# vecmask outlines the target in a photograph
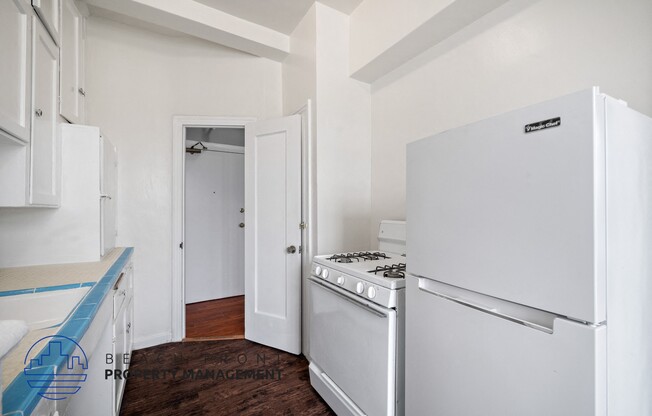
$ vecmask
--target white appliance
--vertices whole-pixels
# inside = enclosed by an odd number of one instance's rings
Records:
[[[613,415],[652,415],[652,184],[652,120],[593,88],[449,131],[407,145],[407,202],[409,275],[407,282],[406,365],[406,413],[412,415]]]
[[[101,136],[99,128],[90,126],[62,124],[60,130],[62,151],[61,172],[61,203],[58,209],[31,209],[20,208],[4,209],[0,218],[0,267],[8,267],[49,264],[99,261],[101,257],[115,246],[116,226],[117,164],[116,149],[109,140]]]
[[[338,415],[404,415],[404,347],[405,225],[404,221],[382,221],[380,226],[378,251],[315,256],[312,266],[312,275],[309,279],[310,303],[310,364],[309,368],[311,384]]]

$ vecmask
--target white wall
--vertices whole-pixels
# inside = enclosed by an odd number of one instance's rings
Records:
[[[351,72],[355,72],[367,64],[387,49],[398,42],[438,12],[451,4],[455,0],[413,0],[406,2],[391,0],[365,0],[352,12],[351,17]]]
[[[314,114],[316,93],[316,7],[314,4],[302,19],[290,36],[290,53],[283,63],[282,69],[283,87],[283,111],[285,115],[290,115],[305,105],[308,99],[313,99],[313,132],[315,128],[315,119]]]
[[[652,116],[652,26],[649,19],[652,14],[652,2],[645,0],[630,0],[615,2],[608,0],[548,0],[544,1],[514,0],[490,16],[486,16],[476,23],[372,84],[372,205],[370,242],[376,244],[375,228],[381,219],[402,219],[405,215],[405,144],[426,136],[514,109],[595,85],[609,95],[626,100],[630,107]]]
[[[302,213],[307,224],[307,228],[303,235],[307,249],[303,252],[306,259],[317,253],[318,238],[319,232],[318,227],[316,200],[317,193],[316,174],[317,155],[315,150],[316,134],[317,130],[316,124],[316,7],[314,4],[302,19],[290,36],[290,54],[283,63],[282,69],[283,85],[283,111],[286,116],[294,113],[306,105],[307,101],[311,102],[309,115],[307,109],[301,114],[303,123],[309,122],[310,126],[302,125],[302,133],[310,137],[302,137],[302,192],[307,192],[302,196],[303,202]],[[310,304],[307,278],[310,274],[310,266],[304,262],[302,266],[302,352],[309,357],[309,317],[308,313]]]
[[[349,78],[349,16],[318,2],[309,10],[290,37],[291,52],[283,65],[283,78],[284,114],[291,114],[306,103],[307,98],[313,99],[312,131],[316,141],[317,219],[317,254],[367,249],[369,228],[371,170],[370,85]]]
[[[317,239],[313,252],[318,254],[367,249],[369,229],[371,172],[370,86],[349,78],[349,16],[317,2],[309,10],[290,37],[290,54],[283,64],[283,90],[284,114],[291,114],[304,105],[309,98],[312,103],[311,132],[316,149],[311,159],[315,167],[311,174],[317,182],[313,184],[317,202]],[[305,281],[303,287],[303,353],[309,356],[308,331],[310,326],[308,311],[310,299]],[[311,229],[315,232],[315,224],[308,224]]]
[[[317,166],[319,241],[318,246],[319,254],[368,249],[368,242],[365,236],[369,233],[371,201],[371,106],[369,85],[349,78],[349,16],[322,4],[316,3],[317,16],[316,23],[317,103]]]
[[[119,172],[118,245],[135,247],[135,285],[136,341],[139,347],[166,341],[170,338],[171,302],[171,213],[172,119],[174,115],[253,116],[261,119],[281,116],[281,64],[187,37],[172,37],[128,26],[101,18],[90,18],[88,22],[86,64],[88,124],[99,126],[118,148]]]

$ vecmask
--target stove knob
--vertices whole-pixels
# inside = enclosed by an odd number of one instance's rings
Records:
[[[362,294],[364,291],[364,284],[362,282],[358,282],[356,286],[356,291],[358,294]]]
[[[376,295],[376,289],[372,286],[371,285],[368,289],[368,290],[367,294],[370,299],[373,299]]]
[[[339,276],[337,279],[337,284],[342,285],[344,285],[345,279],[343,276]]]
[[[323,269],[319,266],[318,265],[315,269],[315,273],[318,277],[321,274],[322,270]]]
[[[322,272],[322,276],[324,279],[328,278],[329,274],[329,271],[326,269],[325,268]]]

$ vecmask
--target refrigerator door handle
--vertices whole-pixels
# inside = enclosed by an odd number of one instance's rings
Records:
[[[460,297],[450,295],[425,287],[427,283],[424,281],[429,279],[419,278],[419,290],[441,298],[493,316],[537,330],[553,335],[553,331],[552,318],[549,326],[536,323],[499,311],[497,308],[491,308]],[[554,316],[554,315],[542,311],[542,313]]]

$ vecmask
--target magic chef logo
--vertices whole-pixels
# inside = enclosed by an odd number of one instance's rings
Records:
[[[530,133],[538,131],[549,128],[556,127],[560,126],[561,122],[561,118],[559,117],[541,121],[525,125],[524,132],[526,133]]]

